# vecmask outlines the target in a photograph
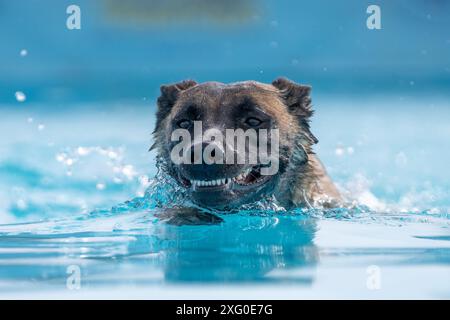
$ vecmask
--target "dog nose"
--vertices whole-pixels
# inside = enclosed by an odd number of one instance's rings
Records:
[[[219,178],[228,177],[228,172],[233,165],[226,165],[226,153],[223,147],[219,144],[212,141],[210,142],[200,142],[192,144],[188,151],[187,158],[190,162],[181,164],[181,168],[185,175],[189,178],[203,180],[214,180]]]
[[[214,142],[201,142],[192,144],[188,151],[190,156],[188,159],[190,160],[190,164],[194,164],[199,165],[204,163],[207,164],[223,164],[225,161],[225,151],[221,145]]]

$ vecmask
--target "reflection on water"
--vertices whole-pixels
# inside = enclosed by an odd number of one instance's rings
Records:
[[[286,269],[296,267],[313,267],[317,259],[317,250],[312,241],[314,237],[315,225],[314,220],[288,217],[255,217],[232,216],[224,218],[226,223],[204,230],[193,227],[165,227],[161,236],[172,245],[165,251],[164,268],[165,279],[169,281],[216,281],[241,282],[254,281],[261,282],[274,280],[265,276],[272,270],[281,268]],[[302,282],[311,283],[312,279],[302,277],[294,280]]]
[[[68,266],[77,266],[81,269],[82,296],[102,290],[101,297],[128,297],[133,294],[146,298],[162,298],[154,292],[177,285],[176,293],[185,298],[192,297],[182,288],[202,288],[205,297],[218,286],[240,286],[229,296],[236,298],[235,294],[241,294],[253,287],[256,295],[261,286],[273,286],[281,290],[279,297],[287,296],[289,290],[294,289],[294,297],[373,297],[373,292],[366,288],[367,269],[374,265],[383,272],[383,290],[378,291],[379,297],[448,297],[447,285],[449,278],[450,247],[448,233],[449,219],[427,220],[405,214],[405,218],[385,216],[372,221],[342,218],[314,218],[298,214],[260,215],[256,213],[222,215],[222,223],[202,225],[171,225],[155,217],[160,209],[131,209],[127,212],[98,212],[78,217],[32,223],[0,225],[0,296],[30,295],[37,290],[44,296],[48,293],[62,297],[72,293],[66,286]]]
[[[223,222],[215,225],[201,226],[176,226],[165,223],[155,218],[152,212],[137,211],[131,214],[119,215],[101,215],[61,221],[29,224],[4,225],[0,227],[0,284],[13,280],[45,282],[51,280],[64,286],[66,274],[66,267],[73,264],[82,266],[87,275],[84,281],[85,285],[97,283],[105,273],[109,273],[110,285],[129,281],[141,284],[146,281],[154,280],[154,271],[162,272],[162,277],[155,280],[170,282],[260,282],[275,281],[266,275],[275,269],[313,267],[317,261],[317,250],[312,241],[314,237],[315,223],[313,219],[297,216],[256,216],[226,215]],[[310,283],[313,279],[301,276],[296,282]],[[128,271],[125,275],[121,272],[123,264],[138,274]]]

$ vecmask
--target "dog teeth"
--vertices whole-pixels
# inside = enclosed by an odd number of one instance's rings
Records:
[[[233,180],[239,182],[237,181],[242,181],[246,179],[246,177],[250,174],[251,170],[252,169],[247,169],[246,171],[233,178]]]
[[[251,168],[246,170],[237,176],[233,178],[227,178],[205,181],[207,180],[192,180],[190,181],[194,188],[198,187],[202,187],[219,186],[227,184],[231,181],[237,182],[241,182],[242,183],[252,171],[252,169]]]
[[[232,178],[227,178],[212,180],[192,180],[190,181],[192,185],[194,188],[201,187],[219,186],[228,184],[229,182],[233,181],[237,183],[244,184],[247,177],[249,176],[253,169],[249,168],[244,171],[237,176]]]
[[[228,178],[224,178],[224,179],[211,180],[207,181],[203,180],[192,180],[190,181],[191,183],[194,187],[213,186],[218,186],[226,184],[230,181],[229,180]]]

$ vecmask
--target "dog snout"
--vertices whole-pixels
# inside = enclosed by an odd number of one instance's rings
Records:
[[[210,142],[203,142],[193,143],[188,150],[185,158],[187,161],[181,165],[181,169],[184,176],[191,179],[207,180],[211,180],[233,176],[233,173],[239,170],[238,166],[231,164],[227,164],[226,159],[227,153],[222,144],[212,141]]]

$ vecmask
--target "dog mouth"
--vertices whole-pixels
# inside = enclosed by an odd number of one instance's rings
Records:
[[[203,180],[189,179],[180,175],[183,184],[194,192],[213,191],[222,191],[226,189],[244,189],[259,186],[270,180],[272,176],[270,175],[262,175],[260,170],[266,166],[261,165],[257,165],[249,168],[246,168],[236,175],[231,177],[224,177],[216,179],[210,180]]]

